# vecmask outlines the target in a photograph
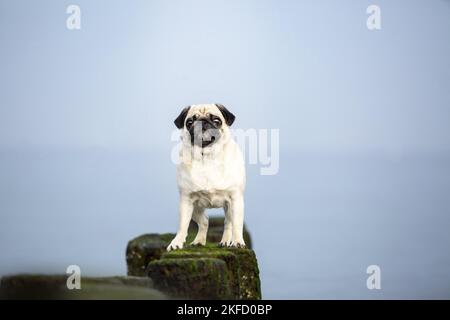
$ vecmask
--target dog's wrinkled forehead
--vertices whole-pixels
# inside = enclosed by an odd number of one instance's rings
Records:
[[[223,122],[224,118],[222,114],[218,108],[216,104],[199,104],[197,105],[191,105],[187,115],[187,118],[197,115],[199,117],[206,117],[210,115],[214,115],[220,117]]]
[[[178,129],[182,129],[186,120],[187,119],[197,114],[197,118],[216,116],[220,118],[227,126],[231,126],[234,122],[235,118],[234,114],[229,111],[226,107],[221,104],[199,104],[197,105],[192,105],[184,108],[178,116],[174,121],[174,122]]]

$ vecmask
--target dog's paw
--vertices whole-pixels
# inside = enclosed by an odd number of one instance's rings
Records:
[[[244,241],[243,240],[240,240],[236,241],[231,241],[231,242],[228,246],[228,247],[235,248],[245,248],[246,246]]]
[[[230,241],[232,240],[223,240],[219,243],[219,247],[230,247],[232,242]]]
[[[167,251],[177,250],[178,249],[182,249],[183,247],[184,242],[176,238],[174,238],[167,248]]]

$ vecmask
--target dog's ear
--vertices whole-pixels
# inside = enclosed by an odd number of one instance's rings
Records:
[[[184,126],[184,122],[189,111],[190,107],[191,106],[188,106],[183,109],[179,115],[174,121],[175,124],[178,129],[182,129]]]
[[[227,125],[230,126],[232,125],[235,119],[234,113],[233,115],[226,107],[221,104],[215,104],[217,107],[221,112],[225,120]]]

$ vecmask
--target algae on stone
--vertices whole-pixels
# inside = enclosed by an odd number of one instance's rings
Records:
[[[261,292],[258,266],[255,254],[253,250],[240,248],[220,248],[212,244],[208,244],[204,247],[192,247],[165,253],[161,256],[161,261],[167,259],[195,259],[210,258],[219,259],[225,262],[227,269],[230,290],[231,290],[232,299],[261,299]],[[178,285],[175,282],[173,290],[177,290]]]
[[[193,258],[173,259],[167,258],[150,262],[148,269],[148,275],[153,279],[155,287],[173,297],[179,298],[200,299],[231,299],[231,295],[228,276],[228,271],[225,262],[219,259],[211,258]]]
[[[158,234],[154,233],[152,234],[144,234],[130,241],[127,246],[126,253],[127,267],[129,276],[146,276],[146,267],[151,261],[158,260],[164,252],[172,239],[176,236],[172,233]],[[220,241],[222,237],[224,225],[224,217],[220,216],[214,216],[209,218],[209,227],[207,237],[207,242],[211,244],[217,245]],[[189,247],[190,242],[194,239],[198,229],[196,223],[191,221],[188,234],[185,245],[185,247]],[[252,247],[251,237],[244,224],[244,239],[247,248],[251,249]]]
[[[251,249],[252,245],[250,235],[244,225],[244,239],[248,248],[222,248],[217,245],[222,238],[224,217],[209,217],[209,227],[206,246],[194,247],[188,245],[194,239],[197,232],[197,225],[192,221],[190,225],[188,235],[184,249],[166,252],[166,247],[176,234],[149,234],[140,236],[130,241],[127,247],[127,257],[128,275],[149,276],[154,280],[155,286],[170,296],[193,299],[261,299],[261,292],[258,266],[255,254]]]
[[[240,270],[240,276],[239,280],[240,288],[240,294],[239,299],[250,300],[261,299],[261,290],[259,274],[259,269],[256,257],[254,251],[249,249],[227,248],[228,252],[233,252],[238,258]]]
[[[153,288],[153,284],[151,279],[147,277],[128,277],[124,276],[95,278],[87,277],[81,277],[81,289],[68,290],[66,283],[68,275],[51,275],[23,274],[21,275],[7,276],[2,278],[0,284],[0,299],[92,299],[96,300],[103,299],[139,299],[143,300],[152,299],[167,299],[168,297],[161,292]]]
[[[229,285],[231,292],[232,299],[237,299],[240,295],[240,289],[239,280],[240,276],[239,271],[240,270],[239,265],[238,258],[235,254],[222,249],[223,248],[198,247],[200,248],[178,250],[165,253],[161,256],[161,259],[180,259],[191,258],[195,259],[206,258],[212,258],[221,260],[225,262],[227,270],[228,276]]]

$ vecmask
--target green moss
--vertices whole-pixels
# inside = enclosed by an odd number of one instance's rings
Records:
[[[9,276],[1,278],[0,293],[0,299],[102,299],[167,299],[167,296],[161,292],[153,288],[151,279],[139,277],[125,277],[121,276],[115,277],[105,277],[99,278],[81,277],[81,290],[68,290],[66,283],[68,275],[40,275],[26,274],[22,275]]]
[[[237,257],[234,253],[224,250],[221,248],[206,246],[208,247],[203,247],[186,249],[173,251],[165,253],[161,256],[161,259],[195,259],[210,258],[219,259],[225,262],[226,266],[227,276],[232,296],[234,299],[238,299],[240,295],[240,290],[239,281],[240,277],[239,270],[239,262]]]
[[[249,249],[233,248],[220,248],[212,244],[208,244],[204,247],[193,247],[164,253],[161,257],[161,260],[168,259],[192,259],[211,258],[220,259],[226,263],[229,283],[233,299],[261,299],[261,292],[258,265],[254,251]]]
[[[174,297],[193,299],[229,299],[232,297],[230,290],[227,267],[225,262],[221,260],[213,258],[166,258],[149,263],[148,274],[153,280],[156,288]]]
[[[244,239],[249,249],[223,248],[217,246],[222,237],[224,217],[210,217],[207,241],[206,246],[194,247],[189,246],[197,234],[197,225],[191,221],[188,235],[184,249],[166,252],[166,248],[176,234],[150,234],[141,236],[129,242],[127,249],[127,262],[129,275],[143,276],[152,274],[160,278],[158,284],[165,283],[162,287],[170,294],[180,297],[192,297],[195,293],[187,293],[172,280],[168,280],[174,288],[170,289],[162,279],[164,275],[170,278],[177,278],[178,269],[181,277],[188,278],[188,272],[193,278],[197,274],[205,271],[205,264],[199,270],[199,265],[192,260],[212,259],[222,261],[225,265],[223,277],[227,279],[227,286],[230,291],[229,297],[236,299],[261,299],[261,293],[258,266],[254,252],[250,249],[252,244],[250,236],[244,225]],[[198,294],[208,297],[205,293],[205,289]],[[175,258],[181,261],[174,262]],[[168,259],[170,264],[166,265]],[[161,269],[165,265],[165,270]]]
[[[257,261],[256,256],[253,250],[247,249],[227,248],[226,250],[234,253],[238,258],[240,269],[240,277],[239,281],[240,285],[240,294],[239,299],[250,300],[261,299],[261,291],[259,274],[259,270]]]

